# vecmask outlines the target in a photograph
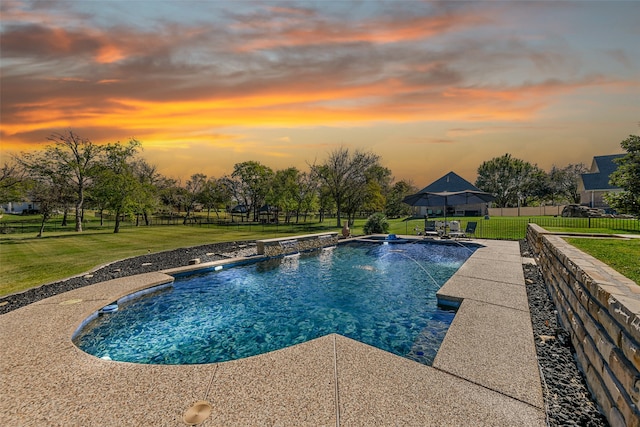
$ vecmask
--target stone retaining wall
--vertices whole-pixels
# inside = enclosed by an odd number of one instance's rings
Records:
[[[279,256],[316,249],[321,247],[338,245],[338,232],[329,232],[323,233],[297,236],[289,237],[260,240],[256,240],[257,248],[257,254],[270,257]]]
[[[640,413],[637,406],[640,399],[640,286],[598,260],[570,245],[560,237],[534,224],[528,224],[527,240],[535,253],[550,294],[556,306],[560,323],[570,333],[580,366],[584,373],[589,387],[604,414],[612,426],[640,426]]]

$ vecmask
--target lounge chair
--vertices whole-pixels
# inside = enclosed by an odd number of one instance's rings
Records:
[[[450,234],[451,237],[456,238],[461,238],[463,237],[470,238],[472,235],[475,239],[475,231],[477,226],[477,222],[471,221],[472,222],[468,222],[464,231],[464,232],[459,231],[455,232],[452,230]]]
[[[424,233],[425,237],[427,236],[431,236],[435,237],[440,235],[439,234],[436,228],[436,222],[434,221],[425,221],[425,228]]]

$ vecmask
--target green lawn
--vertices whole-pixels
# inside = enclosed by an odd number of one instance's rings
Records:
[[[96,219],[92,218],[87,224],[86,231],[79,233],[73,232],[73,224],[64,229],[57,225],[56,231],[46,231],[43,238],[36,239],[37,227],[25,226],[28,232],[22,233],[15,225],[11,234],[0,234],[0,296],[9,294],[85,272],[100,265],[132,256],[172,249],[226,241],[252,240],[290,235],[315,233],[327,231],[341,231],[335,225],[335,218],[328,218],[323,223],[313,222],[294,224],[265,225],[259,224],[237,223],[225,225],[211,225],[134,227],[129,223],[124,224],[119,234],[112,233],[112,226],[100,227]],[[488,219],[473,217],[467,218],[457,217],[463,230],[468,221],[476,221],[478,225],[476,232],[476,238],[519,240],[523,238],[529,218],[492,217]],[[415,235],[415,227],[424,228],[424,219],[394,219],[389,221],[390,225],[389,233]],[[361,235],[365,219],[358,219],[352,229],[352,234]],[[584,232],[595,232],[593,228],[566,228],[567,231]],[[599,233],[621,233],[616,229],[596,229]],[[38,218],[14,217],[11,221],[32,221]],[[554,221],[558,219],[546,217],[535,218],[540,221]],[[562,219],[565,225],[572,223]]]
[[[629,240],[609,239],[573,238],[566,238],[567,242],[586,253],[600,260],[610,266],[615,270],[637,283],[640,284],[640,239]]]
[[[301,234],[300,229],[293,227],[268,227],[263,230],[261,226],[246,227],[213,227],[164,226],[158,227],[124,228],[116,235],[111,230],[64,233],[51,233],[39,239],[29,235],[12,235],[0,238],[0,296],[9,294],[85,272],[99,265],[129,257],[172,249],[228,241],[252,240],[297,234]],[[329,227],[316,227],[303,230],[306,232],[323,232]],[[337,230],[334,226],[331,230]]]
[[[558,227],[544,227],[546,230],[554,232],[576,233],[591,234],[640,234],[640,231],[625,230],[606,228],[580,228]]]

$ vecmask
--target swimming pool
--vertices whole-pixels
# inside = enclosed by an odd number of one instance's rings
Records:
[[[332,333],[337,333],[421,363],[431,364],[455,314],[453,310],[437,306],[436,292],[473,252],[475,247],[420,242],[409,244],[346,244],[313,252],[178,277],[172,286],[119,305],[117,310],[96,317],[85,325],[73,338],[74,343],[87,353],[110,360],[155,364],[188,364],[213,363],[253,356],[297,344]]]

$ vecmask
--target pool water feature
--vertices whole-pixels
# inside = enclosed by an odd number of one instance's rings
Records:
[[[421,242],[401,245],[365,244],[347,244],[290,257],[282,257],[216,271],[211,270],[177,277],[172,287],[120,304],[118,310],[98,316],[86,324],[73,338],[74,343],[85,352],[108,360],[155,364],[195,364],[220,362],[253,356],[304,342],[332,333],[336,333],[425,364],[431,364],[455,314],[454,310],[437,306],[436,292],[455,272],[470,255],[468,249],[453,245]]]

